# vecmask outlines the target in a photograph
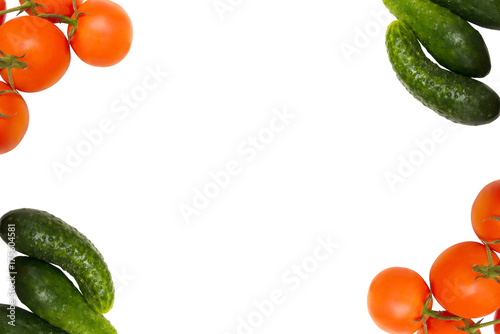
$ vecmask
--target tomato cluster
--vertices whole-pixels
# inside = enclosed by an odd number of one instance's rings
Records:
[[[5,82],[0,82],[0,154],[7,153],[17,146],[27,131],[29,120],[27,107],[19,92],[39,92],[52,86],[63,77],[70,65],[71,57],[71,50],[84,62],[92,66],[105,67],[115,65],[125,58],[130,49],[133,36],[132,22],[126,11],[118,4],[109,0],[35,0],[19,0],[20,6],[6,10],[5,0],[0,0],[0,74]],[[28,14],[5,20],[6,14],[15,11]],[[66,34],[54,24],[68,24]]]
[[[394,267],[386,269],[375,276],[369,287],[367,303],[370,316],[378,327],[391,334],[445,334],[480,333],[480,328],[493,325],[495,334],[500,334],[500,259],[496,252],[500,252],[500,179],[485,186],[478,194],[472,206],[471,215],[472,226],[479,240],[462,242],[447,248],[435,260],[431,267],[429,277],[430,287],[420,275],[411,269],[403,267]],[[472,319],[485,317],[494,314],[493,320],[489,322],[478,321],[476,324]],[[434,301],[446,310],[439,312],[431,309]]]

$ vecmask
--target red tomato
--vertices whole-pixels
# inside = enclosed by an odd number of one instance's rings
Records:
[[[22,57],[20,60],[27,63],[28,67],[23,69],[13,69],[12,73],[14,85],[18,90],[26,92],[35,92],[43,90],[55,84],[66,72],[70,63],[70,52],[67,40],[62,31],[49,21],[33,16],[21,16],[7,21],[4,25],[0,26],[0,50],[7,54]],[[0,73],[4,80],[8,82],[8,73],[6,69],[1,69]]]
[[[472,267],[475,265],[487,265],[488,261],[486,248],[483,244],[475,242],[462,242],[447,249],[438,256],[431,268],[430,275],[430,283],[433,294],[437,302],[448,311],[458,316],[466,318],[477,318],[486,316],[496,311],[500,306],[500,284],[493,279],[477,278],[480,274],[473,271]],[[500,260],[496,254],[492,252],[493,265],[498,265]]]
[[[0,0],[0,11],[2,11],[6,9],[6,4],[5,0]],[[0,16],[0,25],[2,25],[5,21],[6,14],[5,16],[5,14]]]
[[[427,334],[464,334],[464,331],[458,330],[457,328],[464,328],[465,326],[464,321],[443,320],[435,318],[429,317],[427,321]],[[446,311],[441,311],[443,312],[439,312],[439,315],[449,317],[453,317],[456,316]],[[465,319],[469,325],[473,325],[475,323],[470,319]],[[416,334],[425,334],[423,326]],[[479,330],[474,333],[481,333]]]
[[[500,222],[490,217],[500,217],[500,180],[497,180],[486,185],[478,194],[472,206],[471,215],[472,226],[479,239],[486,241],[495,241],[500,239]],[[490,248],[500,252],[500,244],[489,244]]]
[[[372,280],[368,293],[368,310],[372,319],[379,328],[389,333],[396,334],[413,334],[423,325],[423,321],[416,321],[421,318],[424,305],[430,293],[429,287],[420,275],[414,271],[410,269],[399,267],[392,267],[381,272]]]
[[[38,0],[35,2],[46,7],[36,7],[35,9],[38,14],[53,14],[62,15],[67,17],[71,17],[74,13],[72,0]],[[45,18],[48,20],[55,23],[60,22],[60,20],[56,18]],[[84,0],[76,0],[76,5],[77,7],[81,5]],[[35,15],[30,9],[26,12],[30,15]],[[26,1],[24,0],[19,0],[19,3],[22,4]]]
[[[121,61],[128,53],[130,49],[133,37],[133,32],[132,23],[127,13],[120,5],[108,0],[88,0],[78,8],[78,12],[83,14],[79,16],[77,26],[74,34],[70,40],[71,46],[79,58],[86,63],[95,66],[105,67],[114,65]],[[71,25],[67,27],[69,36],[72,27]]]
[[[28,108],[23,98],[19,94],[13,93],[8,93],[0,94],[0,114],[5,115],[10,117],[0,117],[0,155],[8,152],[15,148],[20,142],[24,136],[27,130],[29,121],[29,115]],[[0,81],[0,91],[11,90],[11,87]]]

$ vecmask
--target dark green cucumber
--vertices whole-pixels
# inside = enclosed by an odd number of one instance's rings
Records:
[[[93,244],[80,232],[60,219],[46,212],[33,209],[19,209],[8,212],[0,219],[0,236],[7,243],[11,242],[18,252],[58,265],[74,277],[88,302],[98,313],[105,313],[112,308],[114,299],[114,287],[110,271],[101,254]]]
[[[36,315],[19,307],[14,307],[10,305],[0,304],[0,333],[7,334],[68,334],[67,332],[50,324]]]
[[[15,276],[11,277],[15,280],[15,291],[20,301],[24,304],[34,313],[51,324],[72,334],[117,334],[116,330],[106,318],[91,307],[76,287],[62,271],[49,263],[30,257],[15,257],[13,261]]]
[[[490,56],[485,43],[480,33],[471,26],[467,21],[445,8],[434,3],[430,0],[383,0],[384,4],[397,19],[405,22],[414,32],[417,38],[437,62],[443,66],[457,73],[472,77],[484,77],[490,72],[491,68]]]
[[[468,21],[483,27],[498,30],[500,29],[500,0],[432,0],[433,2],[450,10]]]
[[[393,68],[398,78],[401,82],[412,95],[426,106],[446,118],[454,122],[469,125],[479,125],[489,123],[498,118],[500,107],[499,96],[489,87],[480,81],[445,70],[426,57],[415,35],[409,27],[403,21],[394,21],[389,25],[386,35],[386,43],[388,55]]]

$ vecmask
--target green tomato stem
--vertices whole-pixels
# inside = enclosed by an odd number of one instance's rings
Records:
[[[36,16],[43,18],[56,18],[60,20],[60,22],[68,24],[74,26],[76,26],[77,22],[77,20],[72,18],[57,14],[39,14]]]
[[[36,12],[35,8],[38,7],[46,7],[33,1],[27,0],[22,5],[8,9],[1,11],[0,12],[0,16],[6,14],[13,12],[19,12],[19,14],[31,9],[35,14]]]
[[[483,323],[479,322],[471,326],[470,327],[471,333],[475,333],[478,330],[482,328],[497,324],[500,324],[500,319],[497,319],[495,320]]]
[[[428,309],[424,309],[424,315],[438,319],[442,320],[457,321],[463,320],[463,318],[462,317],[452,316],[454,317],[446,316],[439,315],[440,311],[437,311]]]

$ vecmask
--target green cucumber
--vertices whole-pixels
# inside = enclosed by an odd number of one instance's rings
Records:
[[[420,42],[438,63],[454,72],[472,77],[484,77],[491,71],[491,63],[489,53],[481,34],[470,25],[467,21],[445,8],[434,3],[430,0],[383,0],[384,4],[397,19],[405,22],[414,32]]]
[[[20,301],[24,304],[34,313],[51,324],[72,334],[117,334],[116,330],[106,318],[91,307],[76,287],[62,271],[54,266],[44,261],[29,257],[19,257],[13,258],[14,273],[12,278],[15,282],[15,291]]]
[[[0,236],[7,243],[11,242],[17,251],[26,255],[58,265],[75,278],[83,295],[91,306],[99,313],[106,313],[112,308],[114,300],[114,288],[111,274],[101,254],[93,244],[80,232],[60,219],[46,212],[33,209],[19,209],[8,212],[0,218]]]
[[[68,334],[67,332],[50,324],[36,315],[24,309],[4,304],[0,304],[0,333],[9,334]]]
[[[386,44],[390,62],[398,78],[401,82],[412,95],[426,106],[446,118],[454,122],[469,125],[478,125],[490,123],[498,117],[500,108],[499,96],[487,85],[475,79],[457,74],[443,69],[425,56],[415,35],[408,25],[401,21],[394,21],[389,26],[386,33]]]
[[[468,21],[483,27],[498,30],[500,29],[500,0],[477,0],[473,1],[469,0],[432,0],[433,2],[450,10]]]

